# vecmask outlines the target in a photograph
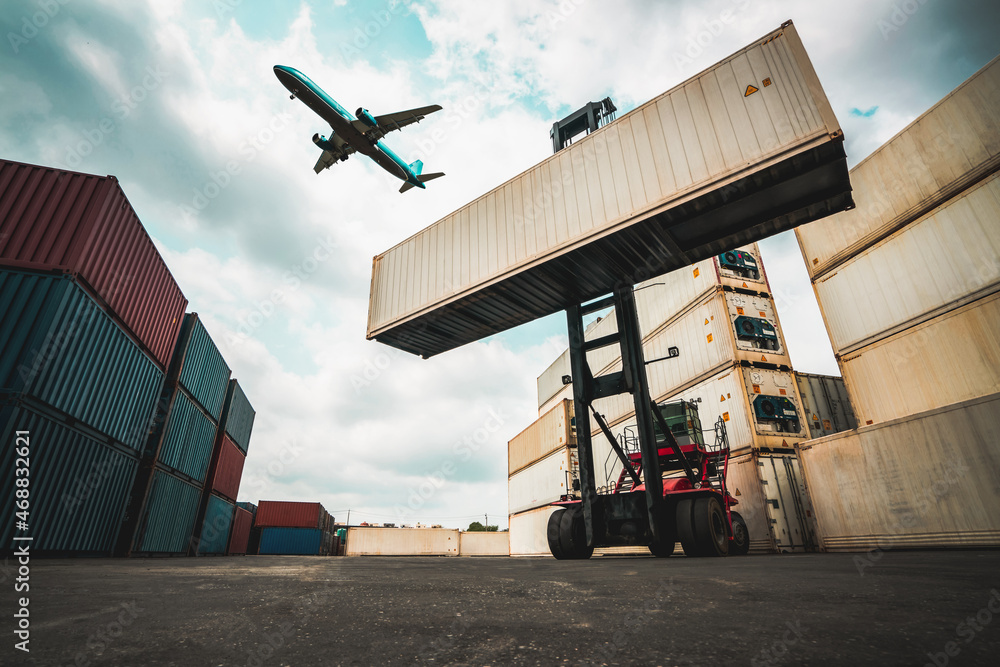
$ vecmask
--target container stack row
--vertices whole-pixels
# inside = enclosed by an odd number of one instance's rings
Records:
[[[857,549],[888,541],[901,546],[1000,545],[1000,522],[995,511],[1000,492],[993,474],[1000,393],[1000,77],[1000,59],[995,59],[850,171],[857,208],[799,228],[796,233],[860,429],[815,441],[803,448],[802,459],[817,509],[821,541],[826,549]]]
[[[334,518],[317,502],[272,501],[262,500],[257,506],[254,515],[248,553],[264,555],[318,555],[322,556],[339,555],[340,537],[334,532]]]

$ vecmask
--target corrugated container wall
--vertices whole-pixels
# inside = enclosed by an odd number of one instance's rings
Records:
[[[25,268],[44,271],[64,271],[80,277],[149,351],[162,370],[166,369],[176,341],[187,302],[114,176],[101,177],[0,160],[0,266]]]
[[[208,480],[207,489],[215,492],[233,501],[237,498],[246,457],[227,435],[223,434],[214,455],[214,469],[212,473],[212,478]]]
[[[799,228],[796,233],[810,276],[814,280],[830,272],[845,260],[961,192],[1000,167],[1000,60],[999,56],[850,171],[857,208]]]
[[[510,476],[508,482],[509,512],[516,513],[539,507],[559,500],[562,495],[571,493],[573,479],[579,478],[579,466],[576,449],[563,448]]]
[[[200,484],[204,483],[210,463],[216,436],[216,424],[182,391],[176,391],[163,431],[162,443],[159,449],[157,461],[162,465],[166,466],[191,478]]]
[[[852,429],[857,428],[857,422],[844,381],[841,377],[812,374],[794,373],[803,407],[804,417],[807,421],[811,438],[817,438]]]
[[[255,416],[255,412],[248,400],[242,388],[235,378],[229,381],[222,418],[222,422],[225,431],[232,439],[233,443],[245,454],[247,454]]]
[[[187,554],[193,535],[201,498],[201,489],[162,470],[154,470],[148,497],[132,549],[132,553]]]
[[[247,502],[238,502],[237,506],[251,512],[251,514],[255,516],[257,511],[257,505],[251,502]]]
[[[610,292],[626,276],[636,283],[852,206],[841,130],[794,26],[789,22],[748,47],[587,136],[375,258],[367,337],[427,357]]]
[[[13,514],[16,498],[15,453],[24,443],[18,440],[17,431],[27,431],[31,482],[30,528],[32,554],[70,553],[80,555],[111,556],[118,533],[120,522],[137,471],[137,460],[132,452],[97,441],[80,430],[58,423],[38,410],[9,400],[0,402],[0,435],[4,444],[0,451],[0,470],[5,471],[0,482],[0,500]],[[15,522],[12,514],[0,527],[0,543],[4,553],[12,553]]]
[[[547,523],[551,514],[556,511],[565,511],[551,506],[547,506],[526,512],[509,515],[510,556],[551,556],[546,535]]]
[[[508,556],[510,551],[509,532],[494,532],[479,531],[475,532],[460,532],[459,555],[464,556]]]
[[[253,521],[253,516],[251,512],[241,507],[237,507],[234,514],[233,523],[227,553],[231,555],[246,555],[248,544]]]
[[[436,556],[459,556],[460,531],[451,529],[416,528],[412,529],[397,528],[349,527],[348,534],[346,556],[404,556],[413,555]]]
[[[330,516],[319,502],[276,501],[261,500],[258,504],[255,520],[255,526],[262,527],[285,527],[326,529]]]
[[[559,449],[576,445],[573,400],[564,400],[554,408],[508,442],[508,474],[510,475]]]
[[[233,522],[235,505],[215,495],[210,495],[208,502],[204,520],[197,543],[196,553],[200,555],[213,554],[225,554]]]
[[[183,344],[176,353],[180,363],[179,382],[198,402],[217,423],[220,417],[227,391],[230,369],[196,313],[189,313],[185,316],[184,331],[181,337]]]
[[[108,317],[82,288],[68,277],[48,276],[0,269],[0,392],[29,395],[137,451],[141,449],[163,381],[163,371]]]
[[[329,534],[317,528],[267,527],[261,528],[260,544],[258,553],[262,555],[328,555]],[[328,549],[323,551],[326,544]]]
[[[820,542],[827,551],[865,551],[871,549],[946,547],[1000,547],[1000,486],[997,482],[997,472],[1000,468],[1000,393],[812,441],[802,447],[800,457],[816,513]]]

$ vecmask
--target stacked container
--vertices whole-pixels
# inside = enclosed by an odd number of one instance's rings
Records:
[[[254,527],[260,529],[258,553],[262,555],[269,554],[292,555],[330,555],[332,544],[332,530],[335,519],[317,502],[271,501],[261,500],[258,506],[254,521]]]
[[[865,528],[844,525],[840,517],[852,514],[844,504],[913,496],[912,481],[931,483],[951,467],[993,467],[995,440],[986,434],[1000,428],[995,411],[991,421],[983,422],[982,401],[1000,392],[1000,214],[1000,61],[998,57],[851,170],[857,208],[799,228],[796,233],[846,385],[860,429],[814,442],[802,454],[809,485],[819,490],[816,501],[827,548],[859,548],[886,535],[923,544],[1000,543],[996,485],[988,481],[989,494],[966,481],[950,487],[954,502],[932,502],[904,527],[888,513],[873,512]],[[915,457],[909,435],[921,423],[939,430],[920,436],[930,455]],[[840,461],[842,486],[825,479],[832,461]],[[938,515],[938,509],[961,507],[962,521]],[[975,414],[980,421],[972,435],[965,428]],[[889,460],[894,474],[882,474]],[[906,475],[895,473],[905,461]]]
[[[158,414],[146,444],[138,480],[130,502],[118,548],[120,554],[152,554],[179,555],[188,553],[193,537],[226,395],[230,370],[196,313],[186,315],[161,398]]]
[[[805,417],[812,439],[857,428],[857,421],[850,403],[845,383],[842,377],[814,374],[808,374],[796,372],[795,377],[802,403]]]
[[[110,555],[119,532],[119,520],[133,484],[145,438],[177,335],[186,301],[114,177],[100,177],[0,160],[0,429],[6,442],[14,442],[13,431],[28,431],[31,442],[32,511],[30,523],[34,553]],[[0,482],[0,497],[11,507],[14,500],[14,475]],[[13,448],[4,448],[3,469],[14,470]],[[11,544],[12,522],[1,535],[5,548]]]

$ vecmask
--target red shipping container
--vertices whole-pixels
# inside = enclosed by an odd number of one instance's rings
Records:
[[[239,489],[246,457],[243,453],[227,435],[223,435],[213,455],[209,480],[209,488],[235,503]]]
[[[320,503],[316,502],[274,501],[261,500],[259,503],[254,525],[258,527],[272,527],[323,528],[328,515]]]
[[[102,303],[146,348],[165,371],[176,342],[187,301],[114,176],[103,177],[8,161],[0,159],[0,265],[7,267],[70,273],[91,289]]]
[[[234,516],[229,544],[227,550],[227,554],[231,555],[238,554],[246,554],[249,539],[253,521],[253,515],[248,511],[241,508],[237,508]]]

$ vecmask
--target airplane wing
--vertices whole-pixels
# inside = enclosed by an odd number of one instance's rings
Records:
[[[370,138],[375,139],[380,139],[391,131],[398,130],[406,126],[424,119],[428,115],[442,109],[441,105],[432,105],[378,116],[374,117],[378,125],[373,128],[359,120],[351,121],[355,128]]]
[[[334,134],[331,138],[336,147],[337,151],[324,150],[314,167],[314,171],[318,174],[323,170],[328,168],[337,162],[344,160],[353,153],[356,152],[354,148],[340,137]]]

